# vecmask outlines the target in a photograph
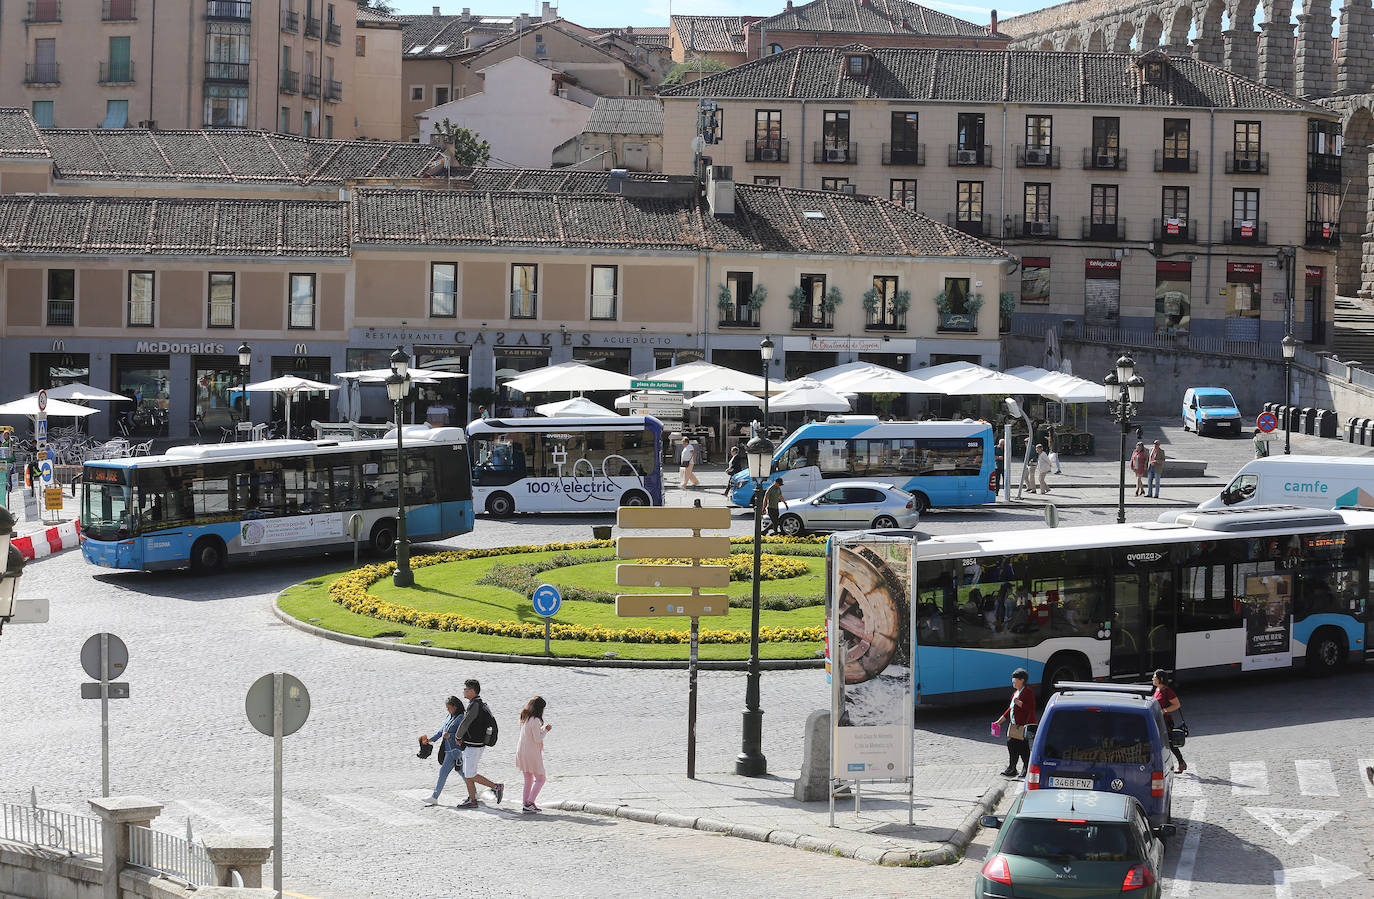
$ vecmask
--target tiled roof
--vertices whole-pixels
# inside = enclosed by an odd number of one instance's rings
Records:
[[[624,97],[600,97],[596,102],[582,131],[593,133],[644,134],[663,134],[663,109],[661,101],[654,98]]]
[[[706,77],[696,83],[661,89],[660,96],[768,99],[890,99],[959,101],[978,103],[1069,103],[1116,106],[1172,106],[1209,108],[1303,110],[1319,109],[1282,93],[1190,57],[1156,55],[1169,63],[1161,83],[1147,83],[1138,55],[1072,52],[894,48],[870,50],[854,45],[847,47],[800,47],[772,55]],[[858,48],[873,54],[873,63],[868,77],[849,77],[844,73],[843,55]]]
[[[355,193],[354,244],[380,246],[503,246],[598,249],[650,249],[687,252],[769,252],[797,254],[1005,258],[1005,251],[886,200],[827,192],[740,185],[736,187],[735,216],[724,218],[713,217],[700,197],[656,198],[610,194],[522,193],[482,190],[444,192],[413,190],[361,190]]]
[[[403,23],[396,17],[373,8],[359,5],[357,11],[356,22],[365,26],[390,26],[403,27]]]
[[[50,153],[48,146],[27,109],[0,107],[0,157],[48,157]]]
[[[569,168],[553,169],[522,169],[476,168],[468,171],[463,177],[474,189],[484,191],[500,191],[583,194],[605,194],[610,174],[606,171],[592,171]],[[627,172],[625,176],[627,180],[647,182],[666,182],[670,177],[662,174]]]
[[[306,184],[349,181],[364,178],[416,178],[442,157],[435,148],[422,144],[373,141],[314,140],[266,132],[235,129],[175,131],[126,129],[50,130],[39,132],[51,150],[56,177],[71,179],[157,181],[272,182]],[[4,140],[4,119],[0,115],[0,140]]]
[[[672,25],[687,51],[746,53],[745,18],[737,16],[701,16],[675,15],[671,17]]]
[[[583,29],[560,19],[545,22],[536,22],[526,29],[498,38],[469,51],[450,50],[448,56],[461,56],[464,65],[475,68],[481,68],[480,60],[486,55],[535,33],[546,30],[559,33],[610,59],[617,61],[641,75],[647,77],[646,73],[639,69],[636,65],[621,48],[605,44],[599,44],[578,33]],[[559,27],[566,24],[573,27]]]
[[[404,59],[432,57],[443,57],[462,51],[466,45],[466,32],[474,31],[506,33],[516,30],[517,18],[509,16],[466,16],[401,15],[394,17],[403,24],[402,54]]]
[[[791,8],[762,22],[758,27],[768,31],[849,33],[859,35],[902,34],[992,38],[988,28],[903,0],[813,0],[813,2]]]
[[[348,203],[287,200],[0,196],[0,253],[51,254],[317,257],[348,257]]]
[[[604,36],[611,35],[641,47],[652,48],[665,48],[670,47],[668,27],[636,27],[622,27],[593,30]]]

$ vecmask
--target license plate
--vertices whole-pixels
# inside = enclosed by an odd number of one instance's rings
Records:
[[[1049,786],[1055,788],[1093,790],[1094,786],[1094,781],[1090,778],[1076,778],[1054,777],[1049,779],[1050,781]]]

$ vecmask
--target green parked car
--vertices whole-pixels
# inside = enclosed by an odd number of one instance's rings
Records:
[[[1144,899],[1160,899],[1164,840],[1175,833],[1174,825],[1166,824],[1152,830],[1140,801],[1129,795],[1082,790],[1050,789],[1023,792],[1015,801],[1005,819],[985,815],[982,825],[1000,830],[974,886],[974,899],[1089,899],[1127,895]]]

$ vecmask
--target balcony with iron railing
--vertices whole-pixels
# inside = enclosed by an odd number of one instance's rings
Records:
[[[885,314],[880,310],[875,310],[867,314],[865,322],[865,330],[875,332],[904,332],[906,328],[906,312],[900,313],[889,311]]]
[[[205,79],[214,81],[240,82],[245,83],[249,81],[249,63],[211,60],[206,60],[205,65]]]
[[[282,31],[290,33],[298,33],[300,25],[300,17],[298,12],[288,9],[281,10],[281,23],[280,27]]]
[[[330,44],[339,45],[341,42],[341,26],[333,22],[329,22],[326,27],[325,32],[325,41]]]
[[[898,144],[882,143],[882,164],[898,166],[922,166],[926,164],[926,147],[925,143],[907,144]]]
[[[1269,174],[1269,152],[1250,151],[1238,153],[1228,152],[1224,154],[1224,166],[1226,174]]]
[[[753,139],[745,140],[745,162],[776,162],[785,163],[789,161],[789,151],[790,143],[787,138],[761,140]]]
[[[728,306],[721,309],[721,316],[719,320],[719,326],[725,328],[752,328],[757,329],[760,325],[758,310],[746,305],[744,306]]]
[[[533,319],[537,317],[539,293],[535,291],[517,290],[509,293],[509,302],[510,318],[515,319]]]
[[[46,320],[47,326],[58,326],[65,327],[74,326],[74,318],[75,300],[61,300],[47,299]]]
[[[1320,247],[1334,247],[1340,245],[1340,237],[1339,226],[1337,222],[1317,222],[1307,222],[1305,242],[1307,246]]]
[[[834,329],[833,311],[828,310],[823,306],[807,305],[800,309],[793,310],[792,325],[793,330],[830,330]]]
[[[1340,183],[1341,177],[1341,155],[1308,152],[1307,157],[1308,180],[1317,182],[1330,183]]]
[[[1189,243],[1194,241],[1194,227],[1192,222],[1176,219],[1157,219],[1152,219],[1152,235],[1154,240],[1163,242],[1180,243]]]
[[[1127,152],[1126,148],[1110,147],[1097,147],[1089,146],[1083,148],[1083,168],[1094,170],[1127,170]]]
[[[859,150],[857,142],[847,141],[843,142],[829,141],[818,141],[813,143],[813,161],[818,164],[839,164],[854,165],[858,163]]]
[[[108,22],[136,21],[136,11],[135,0],[103,0],[102,7],[102,20]]]
[[[332,79],[326,79],[324,83],[324,99],[328,102],[336,103],[341,102],[342,96],[342,82]]]
[[[953,166],[977,166],[986,167],[991,166],[991,158],[990,145],[972,146],[965,147],[958,144],[949,144],[948,149],[948,165]]]
[[[1194,173],[1198,171],[1198,163],[1199,155],[1198,151],[1167,151],[1163,149],[1154,149],[1154,172],[1185,172]]]
[[[55,62],[44,62],[40,63],[25,63],[25,83],[31,85],[55,85],[60,84],[60,65]]]
[[[1084,240],[1124,241],[1126,237],[1126,218],[1118,218],[1112,221],[1094,222],[1092,216],[1083,216],[1081,220],[1081,235]]]
[[[967,234],[979,237],[992,234],[991,215],[961,215],[955,212],[948,212],[947,217],[948,226]]]
[[[977,314],[963,311],[938,312],[937,332],[950,333],[977,333]]]
[[[1223,221],[1223,238],[1225,243],[1243,245],[1261,245],[1267,243],[1267,223],[1262,221],[1243,220],[1233,221]]]
[[[24,21],[27,24],[34,24],[57,23],[61,21],[61,7],[60,0],[29,0]]]
[[[322,25],[322,20],[317,17],[311,16],[307,13],[305,24],[305,36],[316,38],[320,37]]]
[[[291,94],[299,93],[300,81],[300,72],[287,69],[281,72],[280,85],[280,93]]]
[[[1059,237],[1058,216],[1054,215],[1041,216],[1031,219],[1019,215],[1011,217],[1011,226],[1007,228],[1005,236],[1009,238],[1054,239]]]
[[[1058,169],[1060,165],[1060,148],[1056,146],[1029,146],[1015,145],[1016,163],[1017,168],[1039,168]]]
[[[319,97],[321,90],[321,77],[314,75],[306,75],[304,79],[304,84],[302,94],[307,97]]]
[[[128,59],[119,61],[102,61],[99,65],[99,84],[129,84],[134,82],[134,63]]]
[[[251,21],[251,13],[252,3],[245,0],[207,0],[207,6],[206,15],[208,19],[227,21]]]

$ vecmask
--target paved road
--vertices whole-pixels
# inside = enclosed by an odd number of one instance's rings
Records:
[[[71,553],[37,563],[24,587],[54,600],[50,625],[10,628],[0,639],[0,799],[26,802],[31,784],[47,806],[79,811],[99,787],[98,704],[78,700],[78,647],[91,632],[113,630],[129,644],[134,698],[113,707],[114,792],[147,795],[168,804],[159,826],[178,833],[189,816],[198,833],[267,829],[270,810],[270,742],[248,727],[241,700],[252,679],[271,670],[289,670],[308,684],[315,704],[311,721],[287,743],[286,886],[295,892],[334,899],[464,894],[459,881],[475,862],[484,894],[582,896],[651,888],[664,898],[724,890],[760,896],[964,895],[984,855],[985,834],[958,866],[924,870],[893,870],[724,837],[562,813],[527,819],[505,807],[469,812],[419,806],[436,768],[414,758],[414,737],[442,719],[441,700],[469,675],[483,679],[489,701],[506,717],[535,691],[549,699],[549,800],[558,798],[558,773],[653,773],[681,769],[686,679],[681,672],[554,669],[450,661],[359,649],[312,638],[274,620],[271,597],[287,584],[339,567],[343,560],[253,566],[213,579],[98,571]],[[1367,826],[1374,790],[1356,774],[1369,749],[1371,675],[1365,669],[1319,683],[1284,677],[1191,687],[1183,695],[1195,734],[1176,815],[1197,823],[1171,847],[1170,896],[1368,896],[1373,889],[1374,830]],[[764,680],[765,748],[775,773],[800,766],[802,723],[824,697],[820,672],[769,672]],[[987,709],[923,712],[918,757],[930,763],[996,763],[1003,749],[986,738]],[[713,672],[702,677],[700,770],[727,772],[737,749],[743,677]],[[587,519],[486,522],[451,545],[475,546],[566,539]],[[921,527],[939,533],[1042,525],[1035,509],[936,512]],[[512,780],[513,730],[508,728],[487,773]],[[1063,527],[1114,521],[1112,508],[1066,509]],[[1327,889],[1316,879],[1275,887],[1275,870],[1290,880],[1322,869]],[[1068,463],[1064,478],[1091,474],[1090,463]],[[1244,440],[1215,447],[1240,454]],[[1157,510],[1140,508],[1131,517],[1149,519]]]

